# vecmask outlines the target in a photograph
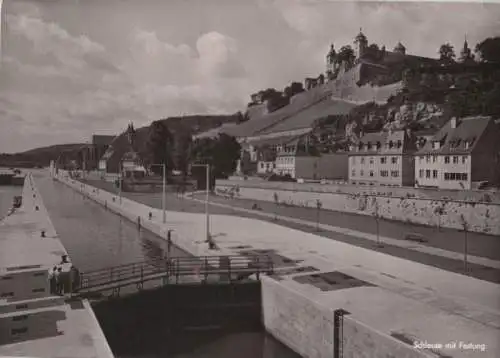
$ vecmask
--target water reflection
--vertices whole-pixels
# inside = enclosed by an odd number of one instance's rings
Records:
[[[43,175],[35,175],[38,187],[56,230],[63,244],[75,264],[83,271],[93,270],[126,263],[143,261],[158,258],[163,255],[163,241],[155,235],[145,230],[139,230],[137,226],[129,221],[105,209],[101,205],[83,197],[70,188]],[[176,248],[172,248],[172,256],[186,256],[186,253]]]

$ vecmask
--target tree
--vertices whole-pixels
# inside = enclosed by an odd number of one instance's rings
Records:
[[[346,62],[349,66],[353,63],[355,59],[355,55],[354,51],[350,45],[346,45],[348,46],[342,46],[337,55],[336,60],[339,63]]]
[[[440,56],[440,61],[445,64],[451,64],[455,62],[455,55],[454,48],[451,44],[447,43],[441,45],[438,52]]]
[[[167,169],[172,169],[172,160],[171,153],[172,155],[173,138],[172,134],[164,122],[160,121],[153,121],[149,128],[147,140],[145,146],[145,161],[147,165],[156,164],[166,164]],[[152,171],[157,174],[161,174],[162,170],[160,166],[156,165],[151,167]]]
[[[210,164],[212,173],[218,178],[225,177],[232,174],[236,170],[237,161],[240,157],[241,147],[234,137],[224,134],[220,134],[218,138],[204,138],[193,143],[191,154],[191,160],[197,162]]]
[[[482,62],[500,62],[500,37],[490,37],[481,42],[476,45],[475,50],[477,54],[478,52],[479,57]]]
[[[294,95],[299,93],[304,92],[303,84],[300,82],[293,82],[283,90],[284,94],[284,95],[289,98],[293,97]]]
[[[190,156],[190,149],[192,142],[192,138],[191,131],[185,127],[181,127],[175,134],[173,144],[172,159],[174,167],[178,170],[185,174],[188,168]]]

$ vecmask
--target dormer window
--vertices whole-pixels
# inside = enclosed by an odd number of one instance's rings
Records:
[[[371,142],[368,142],[367,145],[367,149],[370,150],[372,149],[372,145]]]
[[[358,146],[359,151],[360,150],[363,150],[363,144],[361,141]]]
[[[470,146],[469,141],[465,141],[464,143],[465,149],[469,149]]]
[[[440,149],[440,142],[438,141],[434,141],[433,144],[433,149],[438,150],[436,149]]]
[[[392,140],[390,140],[389,143],[389,147],[391,150],[394,146],[394,144]]]
[[[402,146],[402,142],[403,141],[399,140],[397,142],[397,148],[401,148]]]
[[[381,143],[379,140],[376,145],[377,149],[380,149],[381,147]]]

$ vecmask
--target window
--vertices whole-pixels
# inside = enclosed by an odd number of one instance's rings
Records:
[[[380,173],[381,177],[388,177],[388,171],[386,170],[381,170]]]
[[[18,306],[17,304],[15,308],[18,309],[27,309],[28,307],[28,305],[26,304],[19,304]]]
[[[430,178],[431,174],[431,171],[430,170],[426,170],[426,178]]]
[[[351,175],[352,177],[356,176],[356,171],[354,170],[352,170]]]
[[[376,144],[377,149],[380,149],[381,147],[381,143],[379,140]]]
[[[26,333],[28,330],[28,328],[27,327],[23,327],[21,328],[15,328],[11,329],[11,334],[14,335]]]
[[[456,180],[456,173],[450,173],[450,180]]]
[[[435,141],[434,143],[433,141],[433,149],[439,149],[440,147],[440,143],[439,141]]]
[[[36,289],[32,289],[32,292],[35,293],[45,292],[45,288],[38,288]]]
[[[371,142],[368,142],[367,145],[367,149],[370,150],[372,149],[372,145]]]
[[[10,280],[14,277],[10,276],[6,276],[2,277],[2,280]]]
[[[397,142],[397,148],[401,148],[402,146],[402,142],[403,141],[399,140]]]
[[[364,176],[364,171],[362,170],[360,170],[360,176]]]
[[[399,177],[399,171],[391,171],[391,176],[394,177]]]
[[[469,149],[469,144],[470,146],[469,141],[465,141],[464,146],[465,144],[465,149]]]
[[[262,168],[264,168],[264,164],[262,161],[260,164],[261,169]]]
[[[372,157],[370,157],[370,164],[373,164],[374,162],[374,158]]]
[[[465,164],[466,162],[467,157],[466,156],[462,156],[462,164]]]
[[[462,180],[467,181],[468,179],[468,174],[466,173],[462,173]]]
[[[1,294],[0,297],[4,298],[6,297],[10,297],[14,296],[14,293],[12,292],[5,292]]]
[[[435,180],[438,176],[438,171],[437,170],[433,170],[433,177]]]
[[[431,155],[426,155],[426,163],[430,163],[430,158],[431,160],[430,156]]]
[[[450,157],[449,156],[445,156],[445,164],[449,164],[450,162]]]
[[[393,141],[391,141],[393,140],[389,141],[389,148],[392,149],[394,145]]]
[[[395,157],[392,157],[391,160],[392,165],[393,164],[397,164],[397,159],[399,158]]]
[[[420,169],[419,172],[419,177],[422,178],[423,178],[424,174],[424,170],[422,169]]]
[[[363,157],[362,156],[360,161],[362,165],[363,164],[365,163],[365,158]]]
[[[357,158],[353,157],[351,159],[352,164],[356,164],[356,159]]]
[[[19,321],[26,320],[28,317],[28,315],[22,315],[18,316],[14,316],[12,319],[12,321]]]
[[[387,158],[386,157],[382,157],[381,156],[380,161],[381,164],[385,164],[387,162]]]
[[[369,173],[370,177],[373,177],[374,175],[373,169],[372,171],[371,169]]]
[[[456,164],[459,162],[458,157],[459,156],[453,156],[453,163]]]
[[[432,158],[432,162],[435,163],[437,162],[437,155],[433,155]]]
[[[450,173],[444,173],[444,179],[446,180],[450,180]]]

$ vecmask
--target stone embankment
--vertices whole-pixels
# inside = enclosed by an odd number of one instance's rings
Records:
[[[316,208],[318,202],[321,203],[322,209],[359,214],[373,217],[377,215],[382,218],[423,225],[463,230],[465,225],[468,231],[500,236],[500,195],[496,193],[458,192],[453,199],[448,192],[443,192],[440,197],[438,191],[419,190],[411,188],[390,188],[358,187],[355,192],[355,187],[335,185],[234,181],[221,180],[217,182],[216,192],[221,195],[244,199],[250,199],[268,201],[276,201],[280,204]]]
[[[54,228],[32,175],[27,175],[24,185],[21,206],[0,222],[0,356],[57,357],[92,358],[113,358],[111,350],[88,301],[77,299],[69,300],[65,297],[55,295],[50,292],[48,276],[49,270],[61,262],[61,257],[67,253]]]

